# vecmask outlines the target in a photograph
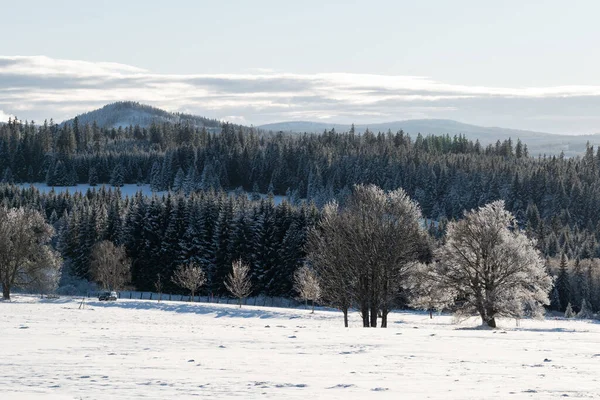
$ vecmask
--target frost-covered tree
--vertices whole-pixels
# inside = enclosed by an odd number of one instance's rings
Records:
[[[95,167],[91,167],[89,168],[88,177],[88,184],[93,187],[98,185],[98,175],[97,171]]]
[[[45,285],[53,280],[52,277],[57,275],[62,263],[59,255],[50,247],[50,242],[54,234],[54,229],[47,223],[39,211],[28,209],[8,209],[0,206],[0,282],[2,286],[4,300],[10,300],[11,288],[16,287],[29,287],[39,285]]]
[[[90,272],[92,279],[101,284],[103,288],[110,290],[119,290],[123,288],[125,284],[129,282],[131,278],[131,262],[127,255],[124,246],[115,246],[111,241],[102,241],[95,244],[92,249],[90,259]]]
[[[582,301],[580,310],[577,314],[577,317],[583,319],[590,319],[594,317],[594,314],[589,304],[585,298],[583,298]]]
[[[333,202],[326,206],[319,224],[309,235],[309,256],[322,281],[325,282],[325,291],[327,299],[336,290],[343,294],[347,291],[351,294],[353,303],[357,304],[363,319],[363,327],[376,327],[378,316],[381,315],[381,327],[387,327],[387,314],[400,299],[402,286],[413,272],[418,260],[426,257],[429,249],[426,231],[421,223],[422,217],[418,205],[410,199],[403,189],[387,192],[373,185],[356,185],[343,208]],[[336,288],[329,287],[330,284],[341,285]],[[334,295],[335,300],[343,300]]]
[[[479,313],[483,324],[496,328],[496,317],[521,318],[527,311],[538,316],[544,311],[542,306],[549,303],[548,294],[552,287],[552,279],[546,272],[544,262],[535,247],[535,242],[527,237],[519,228],[513,215],[505,209],[503,201],[497,201],[466,213],[464,219],[448,224],[446,242],[437,252],[436,257],[440,262],[432,264],[431,276],[440,291],[454,291],[457,299],[462,301],[455,303],[459,314],[469,315],[474,312]]]
[[[569,302],[566,307],[564,315],[565,318],[573,318],[576,316],[575,312],[574,312],[570,302]]]
[[[176,174],[173,182],[172,189],[175,192],[177,192],[184,189],[185,177],[185,175],[182,168],[179,168]]]
[[[27,289],[40,294],[41,296],[51,294],[57,291],[62,274],[62,268],[55,268],[53,265],[46,268],[41,268],[31,272],[29,284],[23,286]]]
[[[111,174],[110,180],[109,184],[116,187],[120,187],[124,185],[125,177],[125,169],[122,164],[117,164],[113,170]]]
[[[426,264],[419,263],[415,269],[414,273],[409,278],[405,286],[410,297],[409,303],[411,307],[428,311],[430,318],[433,318],[433,311],[440,311],[454,303],[456,296],[456,291],[451,287],[441,287],[438,283],[435,275],[435,271]]]
[[[294,272],[294,287],[300,298],[306,302],[311,301],[312,303],[312,308],[311,313],[314,313],[314,302],[319,300],[321,296],[321,290],[318,278],[313,269],[306,265],[303,265]]]
[[[252,286],[249,274],[250,269],[248,265],[243,263],[240,259],[232,263],[232,270],[225,281],[224,284],[228,291],[238,299],[240,309],[242,305],[242,299],[250,295],[252,290]]]
[[[174,275],[172,278],[173,283],[181,287],[190,291],[191,295],[190,299],[193,301],[195,293],[206,281],[206,276],[204,272],[200,266],[194,263],[189,263],[184,265],[180,265],[175,271]]]
[[[152,165],[149,178],[150,182],[150,187],[153,192],[157,192],[158,191],[163,190],[163,183],[160,163],[156,160]]]
[[[354,271],[347,263],[343,262],[347,249],[342,245],[346,242],[341,235],[331,236],[326,234],[334,229],[337,212],[337,204],[331,203],[325,207],[321,221],[318,227],[308,235],[308,258],[312,263],[319,277],[323,298],[328,304],[341,310],[343,314],[345,327],[348,327],[348,312],[354,301],[355,295],[356,281]]]

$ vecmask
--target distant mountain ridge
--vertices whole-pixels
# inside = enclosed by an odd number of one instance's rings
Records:
[[[562,135],[531,131],[494,127],[483,127],[446,119],[418,119],[371,124],[355,124],[355,133],[363,133],[368,129],[373,132],[385,132],[389,130],[395,133],[401,130],[414,136],[420,133],[424,135],[463,135],[472,141],[479,140],[482,145],[494,144],[497,140],[504,141],[510,138],[515,142],[519,139],[527,145],[531,155],[546,154],[551,155],[563,153],[567,156],[572,156],[583,153],[588,142],[592,145],[596,146],[600,145],[600,134],[586,135]],[[347,132],[351,129],[351,124],[341,124],[306,121],[289,121],[258,126],[261,130],[303,133],[320,133],[326,130],[334,129],[339,132]]]
[[[188,123],[197,127],[203,127],[215,129],[221,127],[221,122],[217,120],[202,117],[183,113],[173,113],[154,107],[134,102],[115,102],[107,105],[99,109],[84,113],[77,116],[80,125],[91,124],[95,121],[100,126],[106,128],[114,128],[138,125],[146,128],[155,123]],[[63,124],[72,123],[74,118],[63,122]]]
[[[518,138],[528,146],[529,154],[535,156],[542,154],[558,155],[562,152],[569,157],[581,154],[585,151],[587,142],[594,146],[600,146],[600,134],[586,135],[560,135],[540,132],[494,127],[483,127],[446,119],[416,119],[381,123],[355,125],[355,133],[363,133],[368,129],[373,132],[397,132],[401,130],[415,137],[419,133],[426,135],[463,135],[472,141],[479,140],[483,146],[511,138],[515,144]],[[79,124],[91,124],[95,121],[101,127],[115,128],[136,125],[147,128],[153,123],[188,123],[196,127],[204,127],[209,131],[217,133],[221,131],[221,121],[188,114],[170,112],[148,105],[128,101],[112,103],[98,109],[77,116]],[[339,132],[348,132],[352,125],[307,121],[290,121],[261,125],[255,128],[264,131],[302,133],[321,133],[332,128]],[[73,118],[62,123],[73,123]]]

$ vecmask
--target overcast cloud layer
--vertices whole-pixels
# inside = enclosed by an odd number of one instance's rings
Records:
[[[158,74],[130,65],[54,59],[42,56],[0,56],[0,121],[6,120],[10,114],[20,118],[38,121],[51,118],[60,121],[115,101],[132,100],[166,109],[254,125],[291,120],[327,121],[341,123],[372,123],[407,119],[446,118],[475,124],[535,130],[556,133],[580,134],[600,132],[600,86],[524,87],[520,88],[464,86],[438,82],[432,78],[409,76],[391,76],[337,73],[317,74],[296,74],[262,70],[244,74],[176,75]]]

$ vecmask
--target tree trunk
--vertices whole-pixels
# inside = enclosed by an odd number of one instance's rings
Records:
[[[376,291],[377,276],[376,278],[375,268],[371,267],[371,275],[369,291],[370,297],[369,295],[370,311],[370,327],[377,327],[378,309],[377,305],[378,301],[378,294]]]
[[[373,327],[377,327],[377,323],[378,311],[377,307],[373,305],[371,305],[370,314],[370,326]]]
[[[382,315],[381,328],[387,328],[387,318],[388,314],[387,310],[382,310]]]
[[[3,299],[6,300],[10,300],[10,288],[7,284],[3,284]]]
[[[433,310],[431,309],[429,309],[429,314],[431,320],[433,317]]]
[[[495,314],[495,310],[491,307],[485,307],[485,317],[484,321],[488,326],[492,328],[497,328],[496,324],[495,317],[493,317]]]
[[[307,303],[308,299],[306,297],[305,300],[305,309],[308,309],[308,307]]]
[[[344,324],[347,329],[348,327],[348,308],[343,308],[342,311],[343,311],[344,319]]]
[[[365,303],[364,302],[361,306],[361,313],[363,321],[363,327],[369,327],[369,309],[367,304]]]
[[[310,300],[312,301],[312,307],[311,314],[314,314],[314,306],[315,308],[314,300]]]
[[[242,298],[240,298],[242,297],[238,298],[239,306],[240,309],[242,306]]]

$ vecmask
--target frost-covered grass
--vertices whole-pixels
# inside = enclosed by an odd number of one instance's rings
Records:
[[[479,399],[562,398],[566,396],[581,398],[600,398],[600,325],[593,321],[565,320],[522,320],[518,329],[511,320],[500,320],[501,330],[478,329],[479,321],[474,319],[455,325],[450,316],[437,316],[432,320],[423,313],[392,313],[388,329],[359,329],[359,315],[352,314],[350,329],[343,328],[341,313],[317,310],[314,315],[304,309],[275,309],[226,305],[122,300],[112,303],[89,301],[84,309],[79,309],[79,299],[40,300],[33,297],[17,296],[13,302],[0,302],[0,387],[2,399],[113,399],[260,398],[283,399],[411,399],[434,398]]]

